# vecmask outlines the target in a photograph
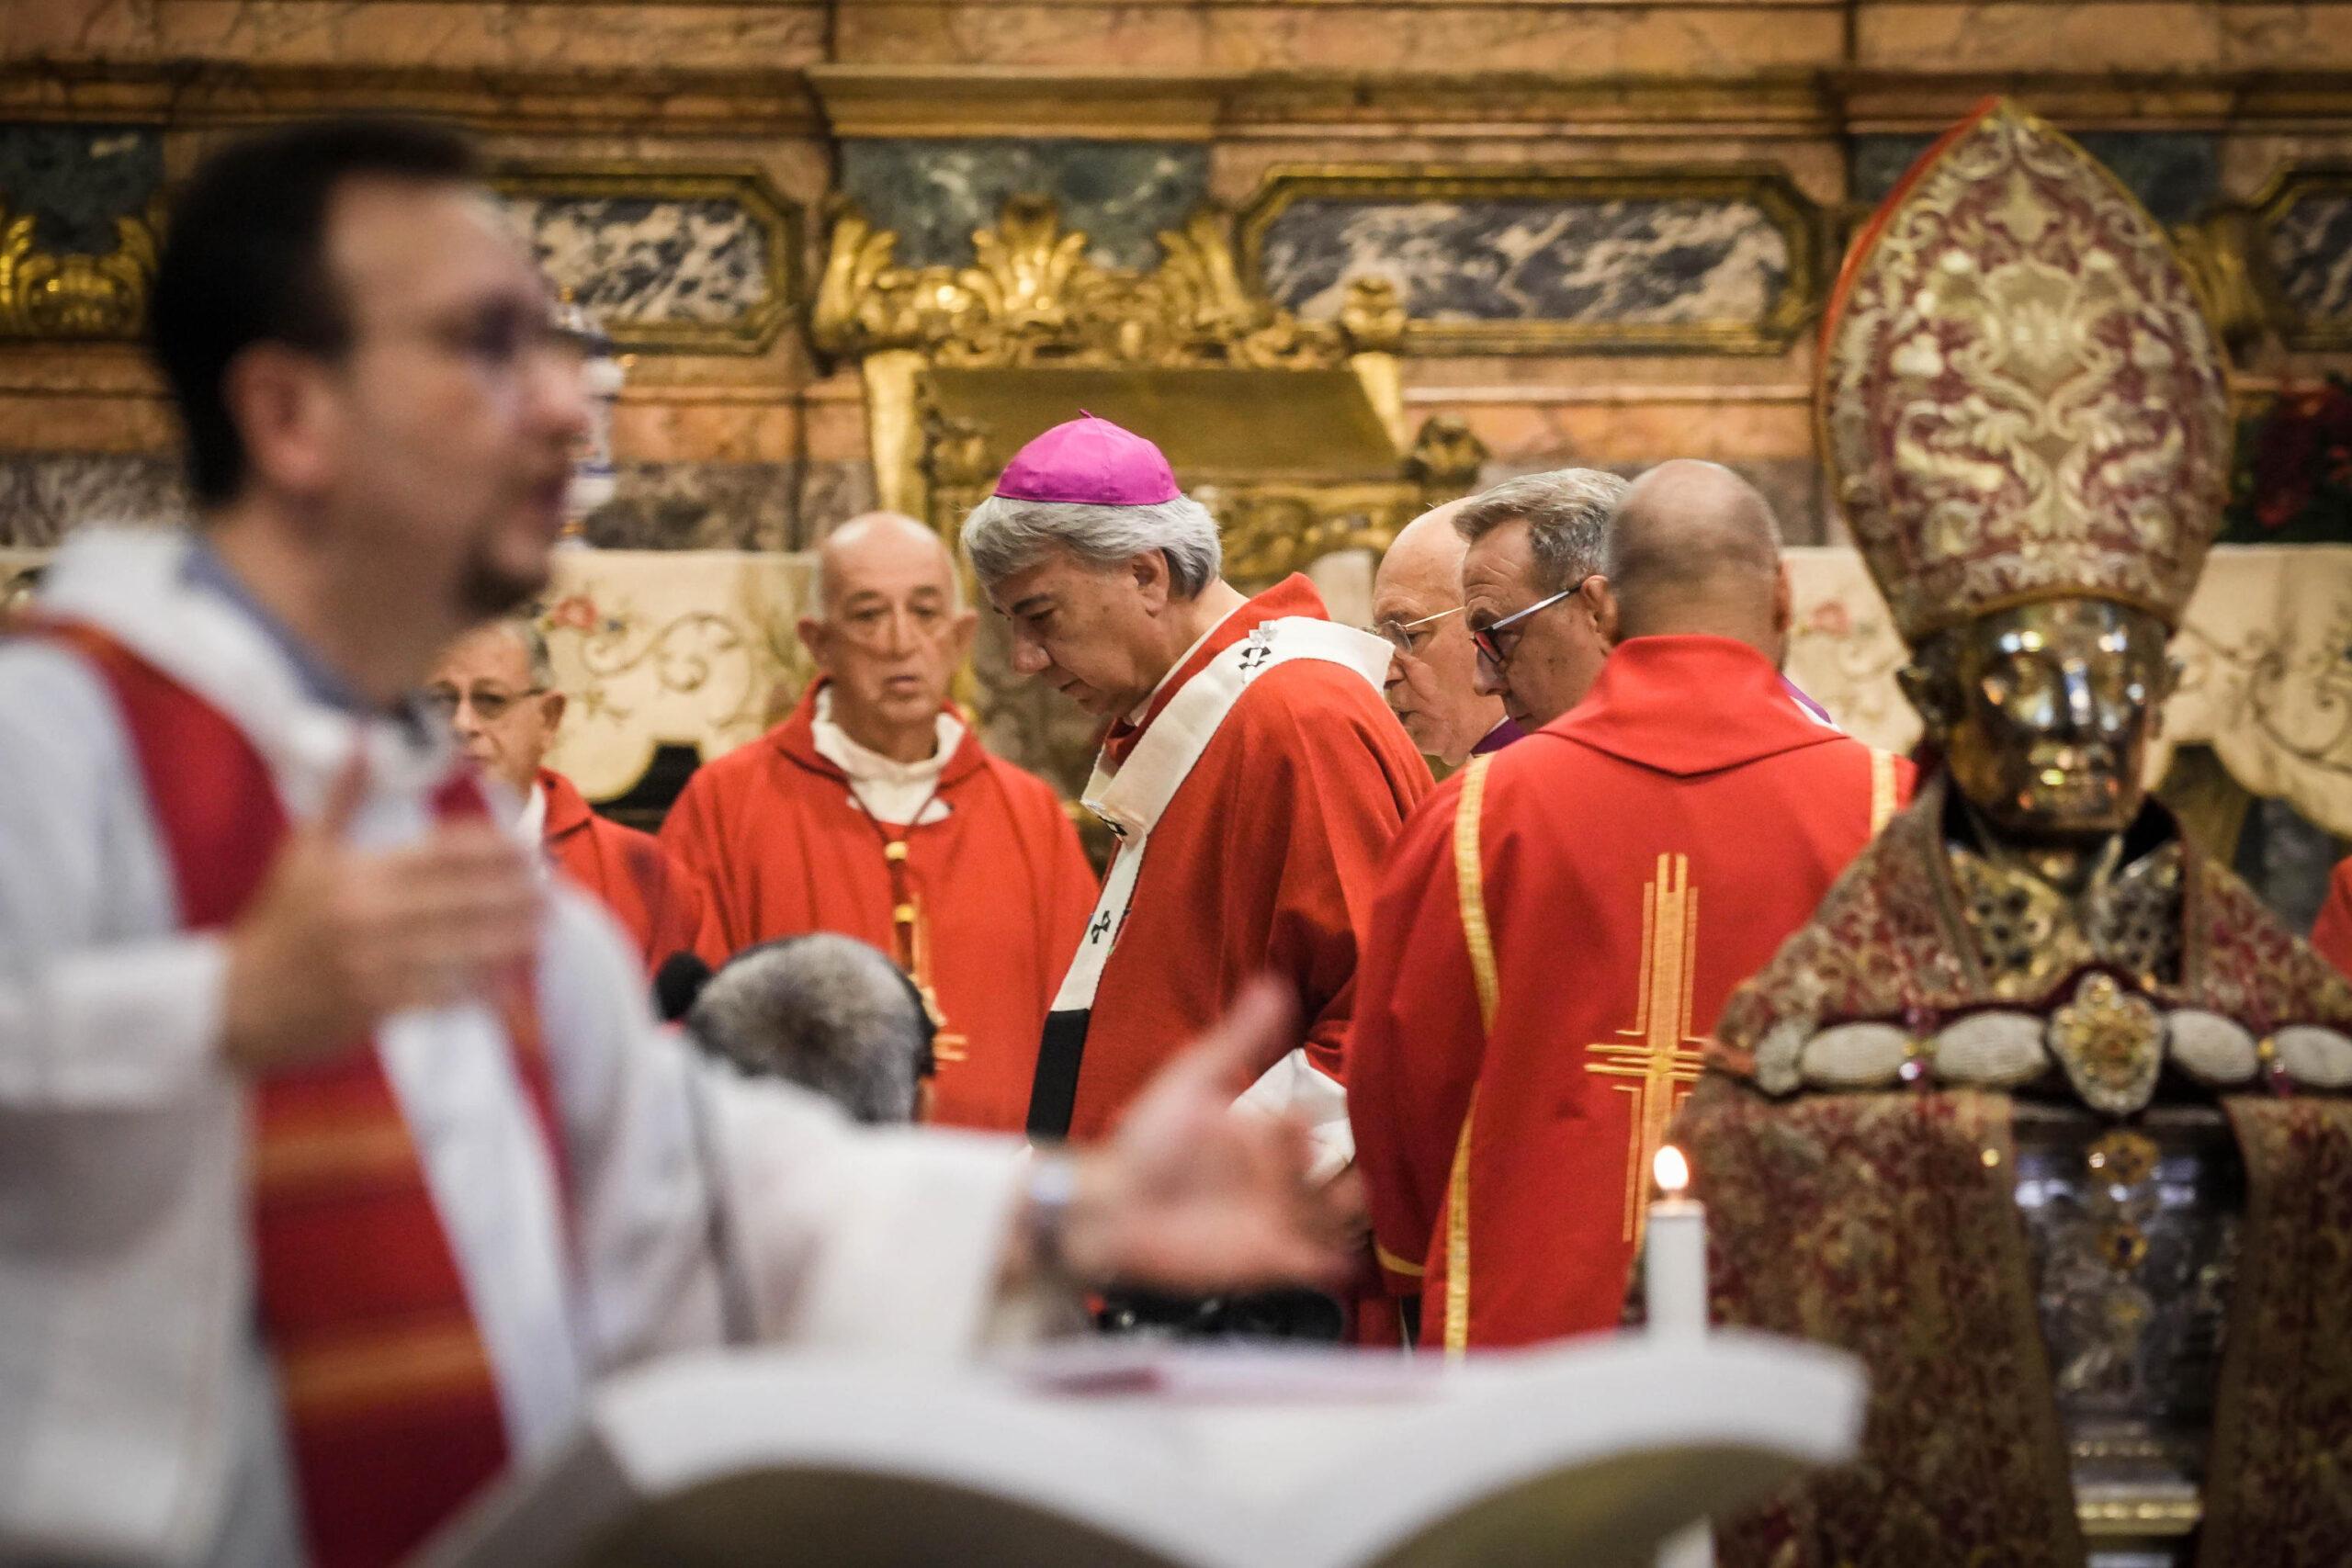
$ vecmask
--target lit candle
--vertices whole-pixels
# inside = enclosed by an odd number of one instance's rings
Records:
[[[1653,1334],[1702,1335],[1707,1325],[1707,1250],[1704,1204],[1683,1195],[1690,1182],[1689,1165],[1679,1150],[1669,1144],[1659,1148],[1654,1161],[1654,1176],[1661,1195],[1648,1206],[1644,1246],[1645,1292],[1648,1327]]]
[[[1708,1325],[1707,1247],[1704,1204],[1683,1195],[1690,1183],[1689,1164],[1679,1150],[1668,1144],[1660,1147],[1653,1162],[1654,1179],[1661,1195],[1647,1207],[1644,1245],[1644,1281],[1648,1330],[1657,1336],[1702,1337]],[[1713,1568],[1712,1526],[1702,1519],[1681,1529],[1663,1541],[1657,1559],[1657,1568]]]

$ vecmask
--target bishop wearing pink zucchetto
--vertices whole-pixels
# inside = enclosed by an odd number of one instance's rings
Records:
[[[1250,976],[1272,970],[1296,990],[1303,1013],[1295,1050],[1268,1062],[1243,1103],[1301,1112],[1314,1125],[1322,1168],[1336,1173],[1352,1157],[1340,1071],[1359,942],[1388,842],[1431,783],[1427,767],[1382,698],[1390,649],[1383,639],[1334,624],[1308,580],[1297,574],[1250,598],[1222,581],[1218,526],[1202,504],[1185,495],[1158,446],[1108,421],[1083,414],[1035,438],[963,525],[962,542],[991,605],[1011,619],[1015,671],[1048,682],[1111,724],[1084,800],[1118,840],[1096,910],[1048,1017],[1027,1119],[1032,1137],[1101,1137],[1159,1063],[1225,1007]]]

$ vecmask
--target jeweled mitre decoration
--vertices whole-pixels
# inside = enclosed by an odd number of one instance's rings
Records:
[[[2157,224],[2106,170],[2069,139],[2016,107],[1996,100],[1948,134],[1918,162],[1856,243],[1829,306],[1818,395],[1834,493],[1904,636],[1914,644],[1939,629],[2017,603],[2084,594],[2138,605],[2177,626],[2220,520],[2227,485],[2231,430],[2222,352],[2187,276]]]

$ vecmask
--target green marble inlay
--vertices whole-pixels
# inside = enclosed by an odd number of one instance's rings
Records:
[[[117,247],[114,220],[143,211],[163,180],[160,135],[154,127],[124,126],[0,124],[0,196],[11,217],[30,210],[36,217],[36,239],[43,248],[60,253],[109,254]]]
[[[857,140],[842,144],[842,187],[869,219],[900,236],[896,256],[904,265],[967,265],[974,259],[970,234],[997,222],[1006,199],[1020,194],[1044,194],[1057,200],[1064,225],[1089,234],[1089,257],[1101,265],[1148,269],[1160,262],[1157,233],[1178,226],[1206,197],[1207,149],[1192,144],[1103,142],[1068,140],[990,141]]]
[[[2211,206],[2219,196],[2221,140],[2217,134],[2182,131],[2089,131],[2075,136],[2086,151],[2106,164],[2161,222],[2188,222]],[[1928,135],[1865,135],[1853,138],[1851,190],[1856,199],[1873,204],[1881,201],[1935,138]]]

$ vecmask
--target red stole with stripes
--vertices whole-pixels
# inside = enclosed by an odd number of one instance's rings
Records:
[[[251,1090],[251,1191],[259,1321],[278,1372],[310,1552],[318,1568],[367,1568],[399,1562],[507,1465],[509,1453],[498,1391],[415,1146],[372,1041],[360,1040],[329,1060],[256,1079]],[[50,623],[40,632],[83,653],[107,682],[129,735],[177,892],[184,930],[228,927],[257,892],[289,828],[266,762],[220,711],[105,633],[85,625]],[[506,985],[501,1007],[518,1076],[550,1151],[562,1149],[528,972]],[[484,815],[487,804],[474,778],[459,773],[435,790],[435,811],[442,818]]]

